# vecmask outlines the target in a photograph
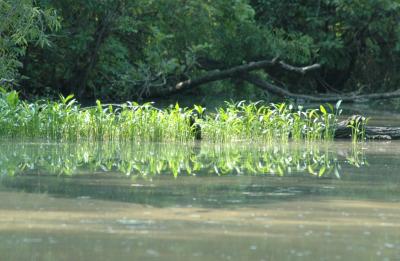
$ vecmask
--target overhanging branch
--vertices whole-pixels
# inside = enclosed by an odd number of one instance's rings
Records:
[[[291,71],[303,74],[309,71],[314,70],[320,68],[320,64],[315,64],[310,66],[304,67],[297,67],[290,65],[278,60],[278,58],[275,58],[271,60],[264,60],[241,65],[237,66],[224,70],[216,70],[194,79],[190,79],[185,81],[180,82],[175,85],[164,88],[159,90],[155,90],[148,93],[143,96],[146,98],[160,97],[180,92],[185,90],[192,89],[204,84],[220,80],[231,78],[236,78],[245,73],[253,71],[270,67],[278,66],[285,70]]]
[[[270,83],[255,75],[251,74],[243,74],[241,78],[258,87],[264,90],[281,97],[291,98],[299,100],[303,100],[322,103],[327,102],[334,103],[340,100],[344,102],[364,102],[370,100],[387,99],[400,97],[400,89],[392,92],[378,93],[369,94],[361,95],[356,95],[353,93],[346,93],[339,95],[333,95],[319,96],[300,94],[293,93],[289,91]]]
[[[318,69],[322,68],[320,64],[314,64],[309,66],[301,67],[297,67],[287,64],[282,61],[279,62],[280,67],[288,71],[290,71],[298,73],[303,74],[303,75],[310,71]]]
[[[262,69],[274,67],[279,67],[284,70],[301,74],[305,74],[311,71],[321,68],[321,64],[315,64],[303,67],[297,67],[278,60],[278,58],[273,58],[275,59],[252,62],[223,70],[215,70],[207,73],[197,78],[185,80],[174,85],[171,85],[164,88],[152,89],[138,95],[142,98],[148,98],[163,97],[191,89],[194,89],[204,84],[230,78],[239,78],[244,80],[263,90],[281,97],[290,98],[313,102],[323,103],[325,102],[334,103],[341,99],[344,102],[365,102],[370,100],[387,99],[400,97],[400,89],[392,92],[366,94],[360,95],[353,93],[345,93],[337,95],[311,95],[294,93],[264,80],[260,77],[254,74],[250,74],[250,72]]]

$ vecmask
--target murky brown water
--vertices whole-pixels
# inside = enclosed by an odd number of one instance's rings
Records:
[[[117,155],[115,151],[105,150],[82,152],[82,158],[76,157],[80,152],[78,148],[39,144],[21,145],[2,144],[7,150],[0,151],[0,165],[3,171],[0,188],[0,260],[214,260],[400,260],[400,142],[382,143],[376,142],[354,147],[349,143],[335,143],[328,146],[317,145],[311,149],[305,145],[298,147],[259,149],[255,146],[239,149],[213,149],[195,146],[188,149],[157,148],[149,151],[143,148]],[[125,166],[128,158],[135,160],[129,162],[137,167],[127,175]],[[118,166],[106,166],[110,159],[120,162]],[[147,161],[147,154],[165,163]],[[144,167],[154,165],[154,172],[145,172]],[[67,164],[69,171],[62,172]],[[231,165],[222,165],[221,160]]]

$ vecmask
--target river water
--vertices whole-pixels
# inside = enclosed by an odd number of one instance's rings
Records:
[[[0,260],[253,260],[400,260],[400,142],[369,142],[356,145],[346,142],[311,144],[302,143],[285,145],[240,143],[223,145],[195,144],[69,144],[34,142],[4,142],[0,143]]]

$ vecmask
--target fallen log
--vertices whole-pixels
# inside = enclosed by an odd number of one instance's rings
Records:
[[[364,126],[365,134],[366,139],[381,140],[400,140],[400,127],[388,127],[368,126]],[[352,134],[352,127],[350,126],[350,122],[355,119],[359,119],[365,121],[364,117],[358,115],[354,115],[343,121],[339,122],[335,130],[335,139],[347,139],[351,138]]]

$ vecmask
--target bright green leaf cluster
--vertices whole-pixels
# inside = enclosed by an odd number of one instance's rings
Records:
[[[60,102],[41,101],[30,103],[19,100],[17,92],[3,92],[0,96],[0,136],[12,138],[29,139],[35,138],[50,140],[77,141],[81,140],[102,141],[163,141],[186,142],[201,138],[207,141],[219,143],[229,141],[251,140],[269,142],[286,142],[290,139],[312,141],[333,139],[337,119],[332,106],[328,106],[330,113],[322,106],[318,109],[303,110],[283,103],[266,105],[259,103],[229,103],[213,112],[205,113],[205,108],[197,105],[193,108],[182,108],[177,104],[166,109],[161,110],[148,103],[141,105],[131,102],[120,105],[103,104],[97,99],[96,106],[83,108],[76,102],[72,95],[65,97],[61,96]]]

